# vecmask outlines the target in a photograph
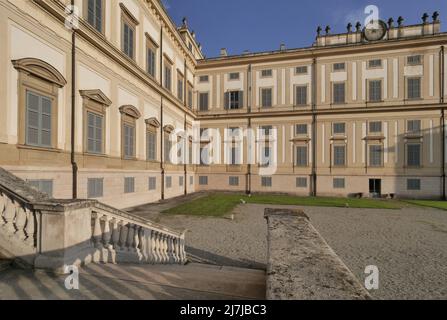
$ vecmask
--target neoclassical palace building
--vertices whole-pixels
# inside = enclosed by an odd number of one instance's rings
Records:
[[[447,93],[445,53],[447,33],[441,33],[438,14],[424,15],[420,24],[406,25],[402,19],[373,22],[368,26],[349,24],[345,33],[333,34],[329,28],[318,28],[316,40],[307,48],[287,49],[282,45],[278,51],[229,55],[224,48],[218,58],[205,58],[194,33],[189,30],[186,20],[177,28],[159,0],[0,0],[0,165],[55,198],[94,198],[118,208],[125,208],[203,190],[221,190],[245,192],[277,192],[301,195],[437,198],[445,197],[446,136],[444,106]],[[173,161],[172,155],[179,152],[182,161]],[[274,170],[263,170],[273,162]],[[176,145],[184,146],[176,152]]]

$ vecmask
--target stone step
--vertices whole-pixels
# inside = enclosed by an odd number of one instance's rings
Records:
[[[7,259],[2,259],[4,258],[0,257],[0,272],[5,270],[9,268],[10,268],[10,267],[12,263],[12,261]]]
[[[230,299],[236,298],[243,299],[265,299],[265,288],[266,280],[265,271],[261,270],[255,270],[231,267],[226,267],[192,263],[183,266],[179,265],[142,265],[138,264],[98,265],[91,264],[81,269],[81,275],[98,277],[117,278],[123,281],[140,283],[141,284],[147,283],[156,284],[163,287],[170,287],[184,290],[185,294],[184,299],[194,299],[194,292],[206,293],[213,297],[218,296]]]

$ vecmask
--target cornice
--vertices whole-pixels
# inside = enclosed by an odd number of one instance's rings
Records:
[[[447,32],[429,36],[423,36],[412,38],[387,40],[374,43],[366,43],[343,45],[336,45],[328,47],[309,47],[286,50],[287,51],[277,51],[263,52],[245,55],[221,57],[199,60],[195,70],[201,70],[211,68],[237,66],[251,64],[279,62],[290,60],[322,58],[330,56],[347,55],[353,54],[368,53],[372,51],[387,51],[400,49],[415,48],[424,46],[439,45],[443,45],[447,44]]]
[[[162,96],[176,107],[182,111],[195,118],[195,113],[184,106],[181,102],[177,100],[171,92],[167,92],[160,84],[153,79],[134,61],[125,56],[117,47],[110,42],[101,34],[93,30],[83,19],[79,19],[79,28],[76,32],[76,34],[92,44],[97,49],[120,65],[125,69],[147,85],[157,93]],[[46,0],[34,0],[32,1],[45,10],[62,23],[65,23],[65,5],[58,0],[50,2]]]

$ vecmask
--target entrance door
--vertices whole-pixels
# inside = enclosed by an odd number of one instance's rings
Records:
[[[369,182],[369,188],[371,196],[375,198],[379,198],[381,195],[381,179],[370,179]]]

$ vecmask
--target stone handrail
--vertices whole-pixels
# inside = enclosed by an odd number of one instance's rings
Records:
[[[27,183],[6,171],[0,167],[0,252],[4,256],[18,260],[37,268],[50,269],[61,273],[67,265],[79,265],[94,262],[110,263],[129,262],[161,264],[186,264],[185,241],[185,232],[179,232],[106,205],[94,200],[62,200],[50,199],[45,195],[31,188]]]
[[[266,208],[264,213],[268,223],[268,253],[267,276],[267,290],[266,297],[270,300],[334,300],[371,299],[369,294],[352,273],[335,253],[312,225],[306,215],[301,210],[275,209]]]

